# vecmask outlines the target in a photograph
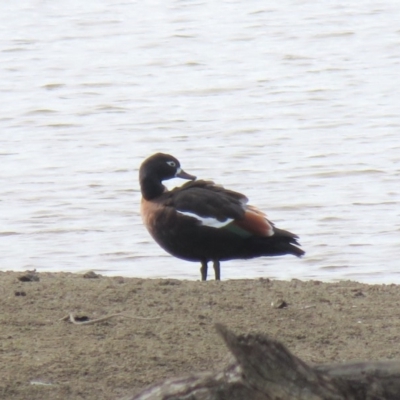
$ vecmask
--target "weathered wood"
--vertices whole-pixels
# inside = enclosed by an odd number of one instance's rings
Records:
[[[314,366],[314,369],[324,373],[331,377],[339,377],[349,383],[354,390],[358,390],[365,393],[367,397],[357,397],[357,399],[374,399],[389,400],[400,399],[400,361],[394,361],[368,362],[363,362],[340,364],[334,364]]]
[[[313,366],[307,364],[289,352],[283,344],[264,335],[237,336],[218,323],[215,327],[233,356],[233,360],[219,373],[208,373],[194,374],[186,377],[169,379],[160,384],[149,387],[130,400],[396,400],[400,399],[400,362],[370,362]]]

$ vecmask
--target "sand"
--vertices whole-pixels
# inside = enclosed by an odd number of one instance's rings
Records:
[[[400,359],[400,285],[368,285],[349,281],[326,283],[316,281],[228,280],[217,282],[184,281],[167,279],[143,279],[116,277],[85,278],[81,275],[66,273],[42,273],[33,275],[40,280],[24,282],[19,280],[24,272],[0,272],[0,300],[1,312],[0,335],[0,399],[52,400],[57,399],[118,399],[138,393],[145,386],[169,377],[200,371],[218,369],[226,360],[227,352],[213,325],[218,321],[238,333],[262,332],[282,341],[295,354],[310,363],[326,363],[359,360],[377,360]],[[71,313],[77,317],[87,317],[91,320],[119,313],[127,317],[118,316],[89,325],[75,325],[65,318]],[[154,318],[150,319],[134,319],[130,317]]]

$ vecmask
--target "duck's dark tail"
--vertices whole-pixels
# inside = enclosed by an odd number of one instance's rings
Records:
[[[271,238],[275,238],[277,246],[279,244],[288,251],[286,254],[291,254],[300,257],[304,255],[305,251],[298,247],[296,247],[301,245],[297,242],[298,236],[290,232],[274,227],[274,234]]]
[[[253,256],[273,256],[277,256],[289,254],[293,255],[297,257],[301,257],[306,253],[299,247],[300,245],[297,240],[298,236],[290,232],[274,227],[274,235],[267,237],[252,237],[252,248]]]

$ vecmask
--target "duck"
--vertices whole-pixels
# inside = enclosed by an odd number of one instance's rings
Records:
[[[228,189],[209,180],[200,180],[183,170],[178,159],[171,155],[162,153],[157,153],[144,160],[139,169],[139,181],[142,195],[141,204],[141,214],[144,225],[156,243],[173,256],[187,261],[200,263],[201,280],[206,282],[209,262],[213,263],[216,281],[221,279],[220,266],[222,261],[237,259],[251,259],[257,257],[291,255],[302,257],[305,253],[300,247],[298,236],[288,231],[278,228],[267,218],[266,214],[254,206],[248,204],[248,198],[241,193]],[[173,178],[180,178],[189,181],[169,191],[162,182]]]

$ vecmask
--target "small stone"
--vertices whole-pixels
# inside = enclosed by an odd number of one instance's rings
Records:
[[[175,279],[164,279],[159,282],[160,287],[161,286],[170,286],[179,285],[182,283],[179,280]]]
[[[74,317],[75,321],[80,322],[85,322],[90,320],[88,316],[76,316]]]
[[[36,273],[32,272],[27,272],[27,273],[23,275],[18,277],[18,280],[22,282],[35,282],[40,281],[40,279],[38,275]]]
[[[86,279],[97,279],[101,277],[101,275],[97,274],[93,271],[89,271],[84,274],[83,273],[83,278]]]
[[[271,307],[277,309],[281,309],[286,308],[288,307],[288,303],[285,300],[281,299],[277,299],[271,303]]]

